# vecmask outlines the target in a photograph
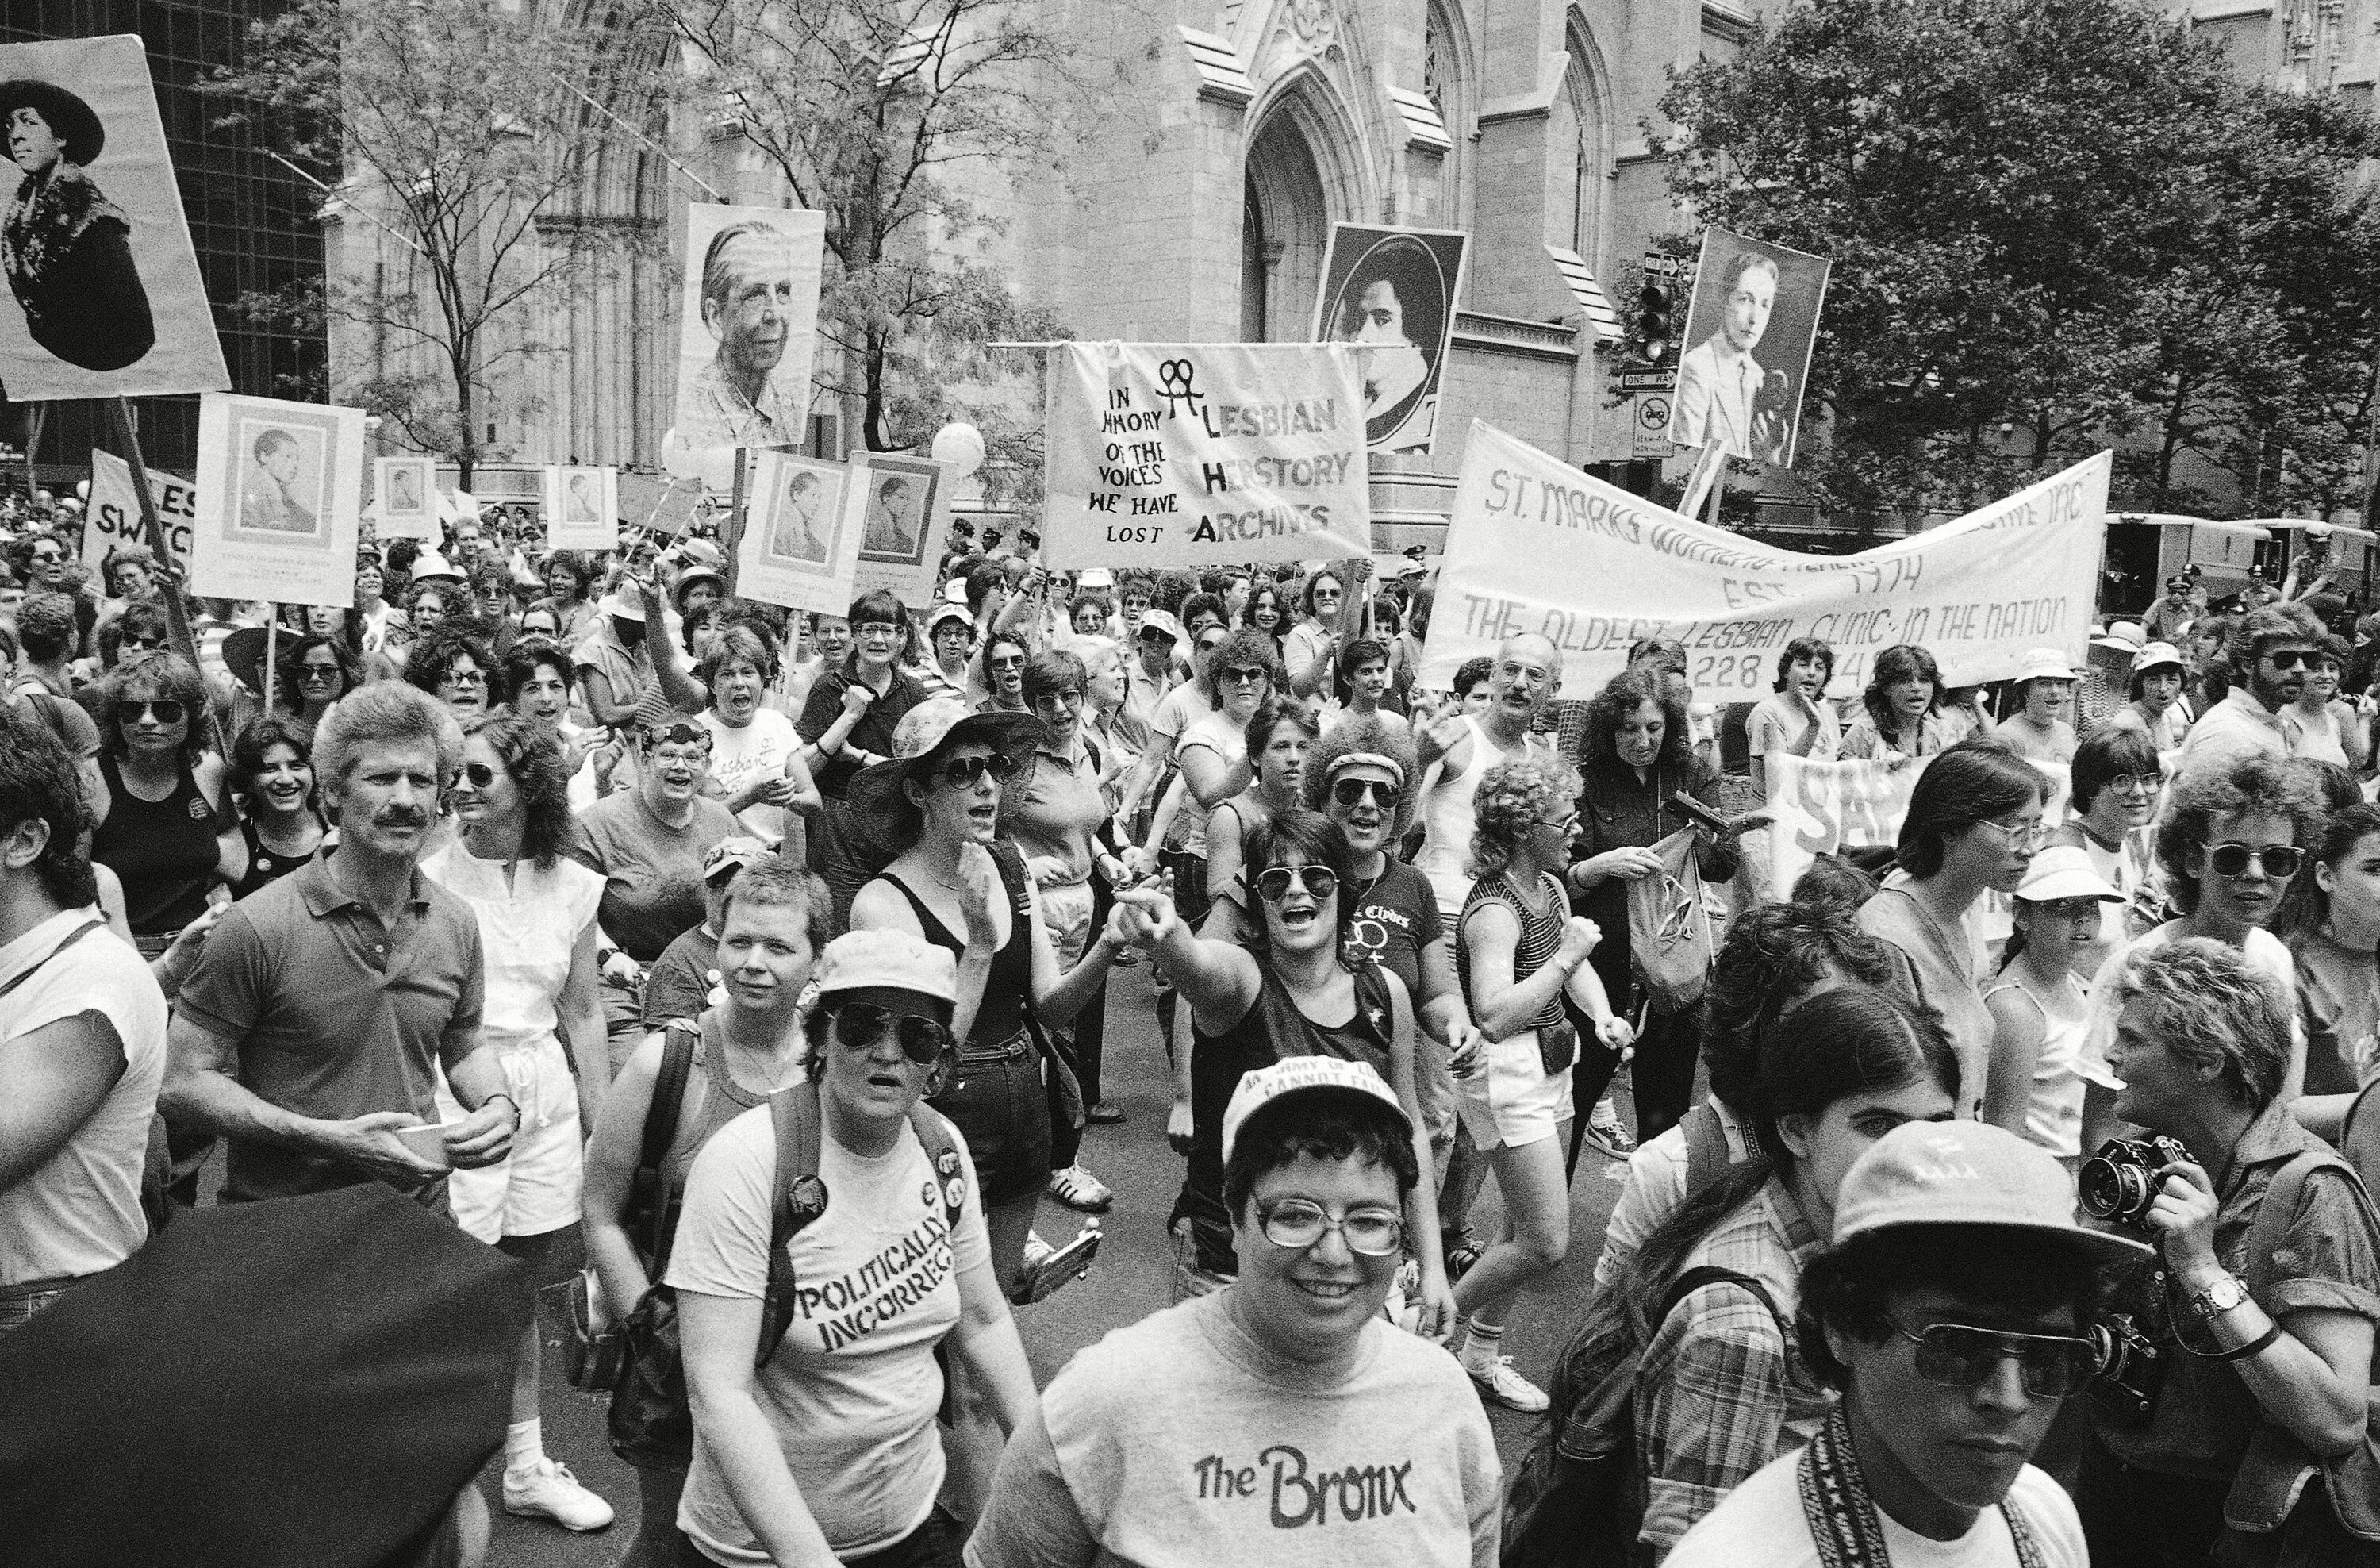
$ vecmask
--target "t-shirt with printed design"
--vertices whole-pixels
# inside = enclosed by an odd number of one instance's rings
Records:
[[[905,1125],[894,1147],[880,1157],[860,1157],[822,1135],[819,1173],[830,1196],[827,1209],[789,1246],[797,1289],[787,1331],[758,1379],[759,1392],[801,1496],[835,1552],[846,1559],[897,1542],[927,1519],[944,1477],[944,1461],[935,1420],[944,1383],[932,1349],[961,1319],[960,1273],[989,1262],[989,1242],[963,1139],[951,1130],[965,1195],[956,1236],[952,1235],[938,1173],[914,1130]],[[710,1141],[693,1164],[666,1277],[672,1287],[717,1296],[759,1298],[765,1292],[777,1148],[771,1111],[764,1105],[738,1116]],[[725,1563],[770,1561],[740,1514],[698,1433],[677,1524],[706,1553]]]
[[[1390,858],[1376,881],[1354,881],[1354,911],[1344,949],[1350,962],[1375,961],[1400,979],[1417,1009],[1425,997],[1419,966],[1419,953],[1445,934],[1445,923],[1439,907],[1435,889],[1427,877],[1408,864]]]
[[[1353,1367],[1334,1380],[1265,1351],[1231,1318],[1228,1290],[1183,1303],[1114,1332],[1076,1355],[1050,1384],[1003,1454],[989,1509],[965,1550],[968,1568],[1210,1568],[1210,1564],[1329,1565],[1394,1563],[1420,1568],[1490,1568],[1497,1559],[1501,1477],[1491,1430],[1463,1372],[1443,1349],[1376,1319],[1365,1324]]]

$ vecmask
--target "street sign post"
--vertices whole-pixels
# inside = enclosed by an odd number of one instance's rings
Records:
[[[1671,405],[1670,396],[1665,390],[1658,393],[1639,393],[1633,397],[1632,457],[1667,457],[1673,451],[1668,434]]]

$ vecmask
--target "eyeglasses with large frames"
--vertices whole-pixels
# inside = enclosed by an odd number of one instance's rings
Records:
[[[2045,1335],[1987,1330],[1954,1323],[1937,1323],[1915,1332],[1895,1323],[1896,1331],[1917,1345],[1913,1370],[1928,1382],[1951,1389],[1972,1389],[1981,1384],[2004,1358],[2019,1361],[2025,1391],[2036,1398],[2063,1399],[2081,1390],[2096,1369],[2096,1353],[2090,1340],[2072,1336]]]
[[[1989,828],[2001,834],[2011,852],[2035,852],[2046,844],[2053,831],[2048,825],[2038,820],[2023,824],[2013,826],[1984,818],[1974,825]]]
[[[934,1020],[911,1015],[896,1015],[880,1006],[852,1002],[831,1013],[835,1040],[845,1049],[862,1051],[872,1048],[890,1025],[906,1059],[919,1065],[931,1066],[950,1049],[953,1039],[946,1027]]]
[[[1313,1200],[1301,1197],[1283,1197],[1257,1204],[1259,1231],[1270,1244],[1287,1250],[1303,1250],[1318,1245],[1328,1232],[1338,1231],[1351,1251],[1361,1256],[1378,1258],[1398,1255],[1402,1249],[1404,1225],[1401,1216],[1387,1209],[1355,1209],[1335,1217]]]
[[[2234,842],[2208,845],[2201,840],[2198,846],[2208,851],[2208,868],[2216,874],[2230,880],[2244,876],[2252,859],[2260,864],[2265,874],[2275,881],[2289,881],[2302,865],[2304,851],[2293,845],[2252,846]]]

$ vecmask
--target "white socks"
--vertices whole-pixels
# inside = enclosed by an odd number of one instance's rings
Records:
[[[504,1444],[505,1468],[508,1473],[521,1474],[537,1468],[544,1459],[541,1442],[541,1418],[527,1420],[507,1426]]]
[[[1458,1356],[1460,1363],[1468,1371],[1486,1373],[1494,1367],[1500,1355],[1500,1345],[1505,1331],[1501,1325],[1491,1325],[1475,1318],[1471,1319]]]

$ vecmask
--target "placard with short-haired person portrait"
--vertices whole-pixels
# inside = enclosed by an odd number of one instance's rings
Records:
[[[800,446],[806,442],[825,217],[818,212],[697,203],[688,207],[675,431],[679,444],[694,450]]]

